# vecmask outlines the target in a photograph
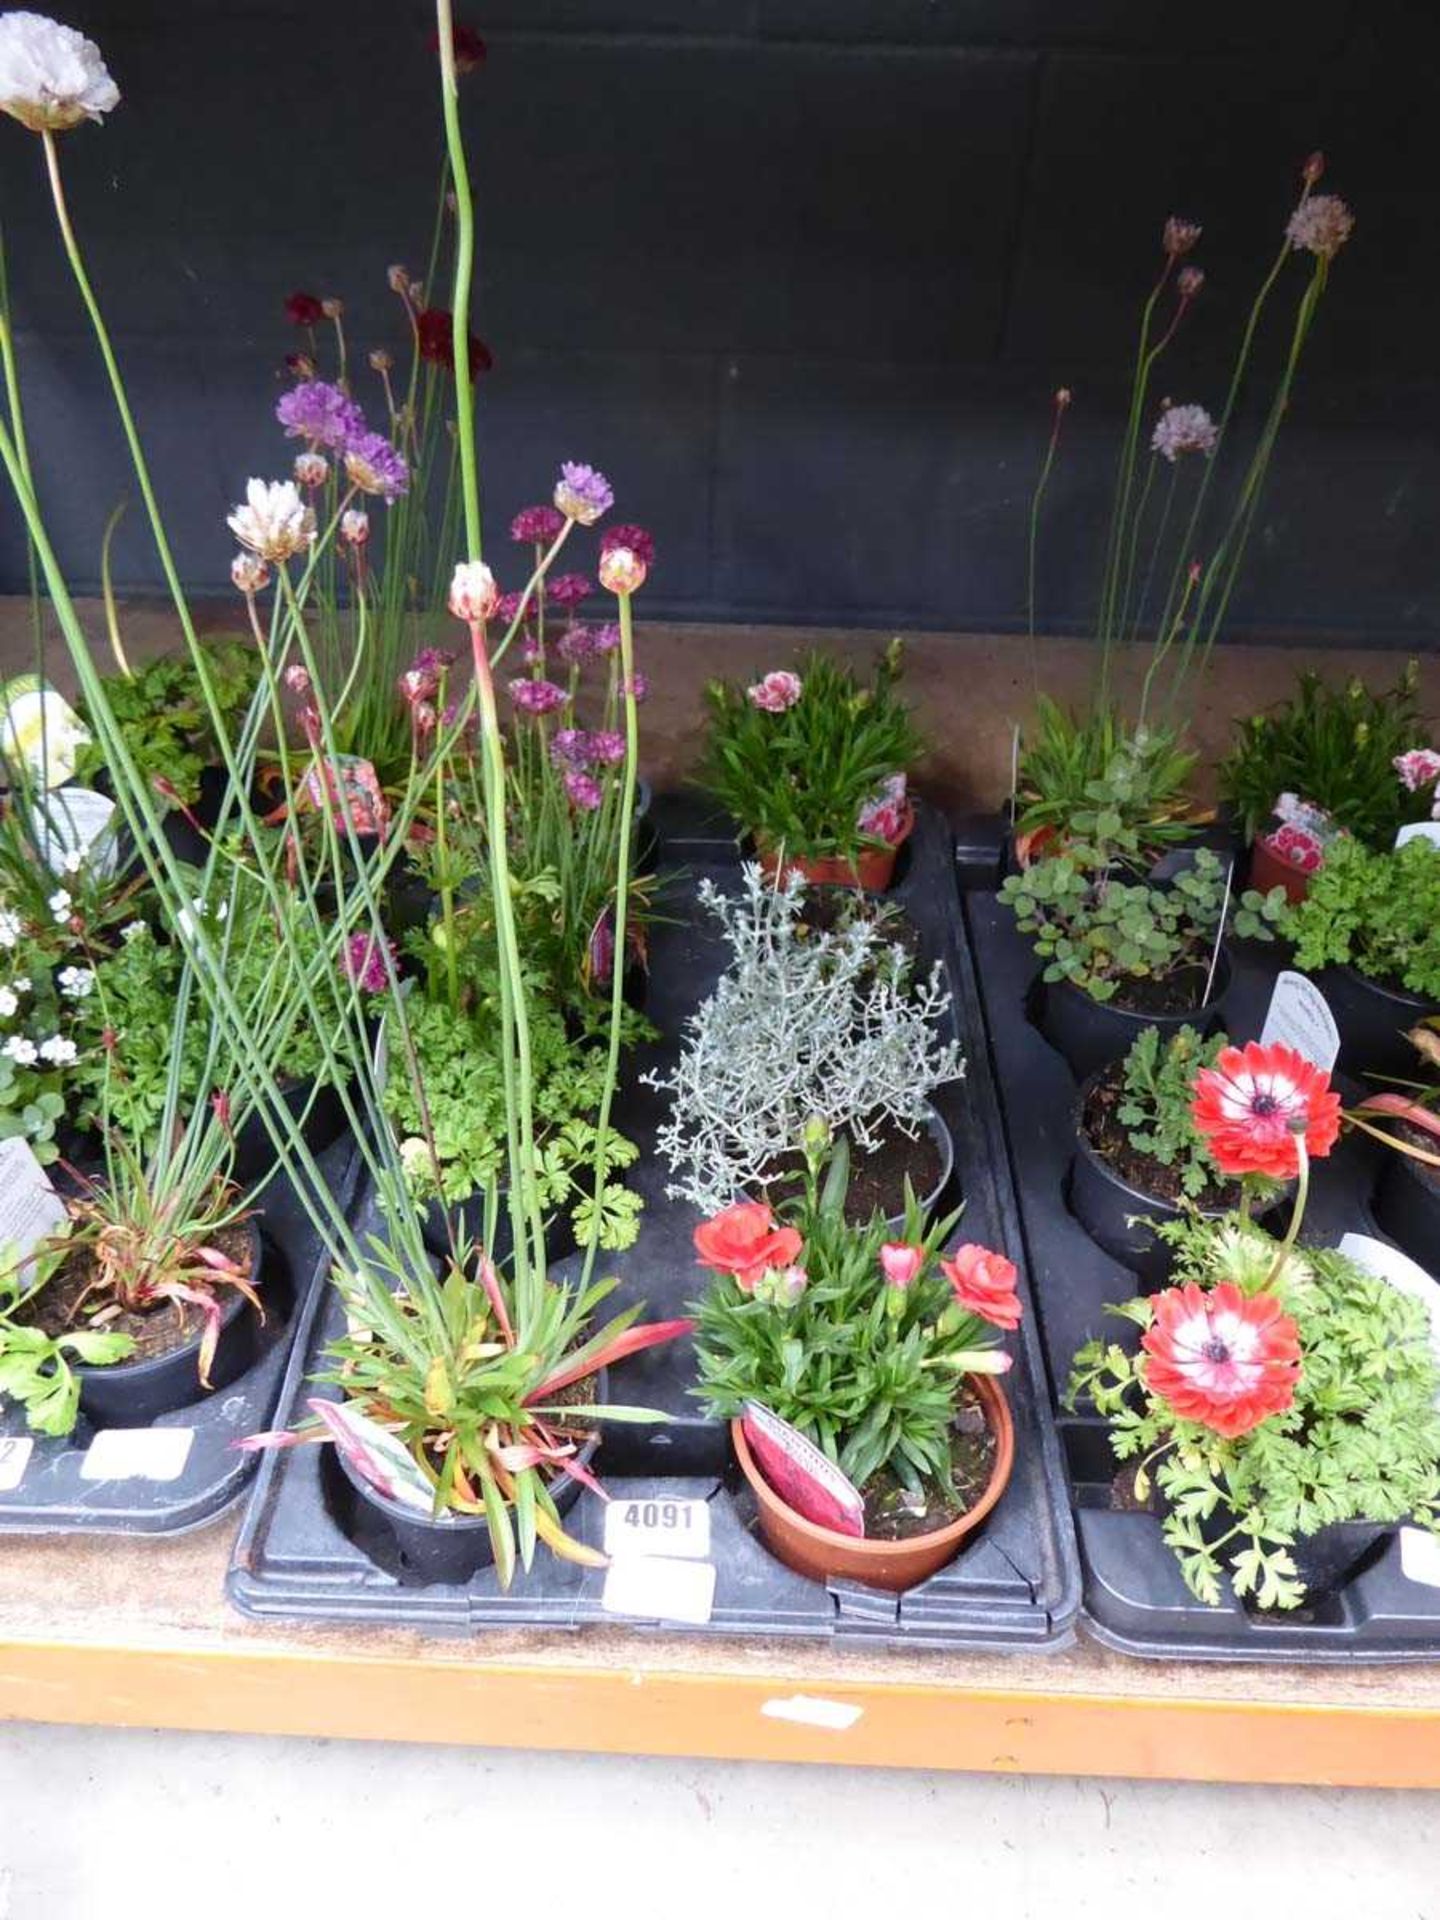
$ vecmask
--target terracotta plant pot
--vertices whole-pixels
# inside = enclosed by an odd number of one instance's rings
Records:
[[[762,1540],[779,1561],[817,1582],[839,1577],[891,1592],[903,1592],[928,1578],[955,1558],[965,1540],[981,1527],[1009,1483],[1014,1459],[1014,1426],[1007,1400],[993,1376],[975,1375],[970,1378],[996,1439],[996,1453],[989,1482],[980,1498],[967,1512],[943,1528],[905,1540],[890,1541],[859,1538],[836,1533],[801,1516],[780,1499],[759,1472],[738,1419],[731,1421],[731,1437],[737,1461],[757,1501]]]
[[[899,850],[913,829],[915,816],[912,805],[907,801],[901,830],[895,841],[888,846],[864,848],[853,860],[837,856],[813,858],[791,857],[782,860],[778,851],[757,840],[760,865],[767,878],[782,878],[797,872],[811,885],[836,885],[882,893],[890,886]]]
[[[1314,871],[1301,868],[1275,849],[1266,836],[1258,836],[1252,845],[1248,885],[1265,894],[1278,885],[1282,887],[1291,905],[1298,905],[1306,898]]]

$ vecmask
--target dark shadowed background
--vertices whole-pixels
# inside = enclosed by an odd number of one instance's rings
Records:
[[[500,0],[466,15],[488,40],[488,66],[461,83],[483,229],[478,323],[496,358],[483,390],[488,526],[547,489],[558,457],[594,460],[616,479],[624,515],[652,525],[663,550],[646,611],[680,616],[1007,630],[1023,623],[1026,508],[1058,383],[1076,394],[1042,540],[1041,621],[1052,632],[1084,629],[1140,302],[1159,264],[1158,231],[1171,211],[1202,221],[1206,287],[1156,390],[1219,410],[1231,348],[1296,194],[1299,162],[1318,145],[1358,220],[1322,307],[1230,632],[1429,646],[1440,637],[1440,417],[1435,10],[1393,0],[893,0]],[[402,345],[387,264],[423,265],[439,171],[438,101],[425,0],[63,0],[62,16],[98,39],[125,97],[110,122],[63,138],[73,208],[119,342],[187,579],[220,586],[232,548],[222,517],[250,473],[281,476],[292,452],[271,421],[278,363],[296,342],[280,304],[295,287],[344,296],[353,346]],[[128,483],[97,367],[48,217],[36,140],[0,124],[0,195],[31,424],[53,529],[76,585],[95,581],[103,522]],[[122,585],[153,583],[156,568],[133,509],[115,550]],[[24,544],[9,500],[0,509],[0,590],[24,588]],[[1262,402],[1284,344],[1280,325],[1267,329],[1249,399]],[[1305,274],[1296,261],[1276,322],[1291,313]]]

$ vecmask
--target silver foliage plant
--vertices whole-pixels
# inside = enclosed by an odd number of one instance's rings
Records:
[[[847,1131],[858,1154],[875,1150],[890,1122],[914,1139],[927,1124],[931,1090],[964,1074],[959,1045],[941,1034],[950,1006],[938,961],[926,979],[916,979],[910,957],[866,914],[830,933],[802,926],[803,882],[795,874],[776,887],[748,863],[739,895],[731,896],[704,880],[697,891],[701,905],[719,921],[732,961],[714,991],[687,1023],[682,1054],[670,1074],[646,1074],[646,1083],[671,1096],[671,1109],[655,1143],[678,1179],[666,1191],[710,1214],[757,1190],[776,1158],[795,1148],[807,1121],[820,1116],[834,1132]]]

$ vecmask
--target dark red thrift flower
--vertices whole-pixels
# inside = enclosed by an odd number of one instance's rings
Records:
[[[655,543],[652,535],[645,529],[636,525],[614,525],[605,532],[601,539],[600,552],[602,556],[616,548],[625,548],[637,555],[647,570],[653,568],[655,561]]]
[[[323,308],[319,298],[309,292],[295,291],[284,301],[284,308],[287,318],[296,326],[309,328],[317,326],[323,318]]]
[[[420,358],[453,371],[454,367],[453,316],[449,309],[425,308],[415,316]],[[469,369],[472,378],[491,369],[493,361],[489,348],[473,333],[469,338]]]
[[[485,42],[473,28],[457,22],[453,28],[453,46],[455,66],[458,74],[466,74],[483,66],[486,62],[487,52]],[[438,54],[440,48],[439,33],[431,33],[429,41],[430,52]]]

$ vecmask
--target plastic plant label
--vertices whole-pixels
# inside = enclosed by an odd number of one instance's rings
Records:
[[[178,1479],[185,1469],[194,1439],[193,1429],[179,1427],[109,1428],[98,1433],[87,1451],[80,1467],[81,1479],[92,1481],[135,1479],[166,1483]]]
[[[713,1609],[716,1574],[714,1563],[653,1557],[628,1554],[614,1561],[607,1572],[601,1598],[602,1610],[612,1614],[697,1625],[708,1624]]]
[[[707,1559],[710,1549],[710,1508],[703,1499],[650,1498],[646,1499],[613,1498],[605,1508],[604,1551],[611,1559],[639,1555],[699,1560]]]
[[[1372,1274],[1421,1302],[1429,1314],[1432,1350],[1440,1363],[1440,1284],[1415,1262],[1395,1248],[1370,1236],[1352,1232],[1343,1235],[1337,1250]]]
[[[1417,838],[1427,839],[1433,844],[1440,845],[1440,821],[1431,820],[1411,823],[1404,825],[1398,830],[1394,844],[1396,849]]]
[[[1334,1017],[1322,992],[1308,977],[1298,972],[1285,970],[1277,976],[1260,1038],[1261,1046],[1280,1044],[1289,1047],[1326,1073],[1332,1069],[1339,1052],[1339,1032]]]
[[[858,1538],[864,1535],[863,1497],[842,1471],[802,1434],[758,1402],[746,1402],[742,1421],[744,1433],[761,1474],[777,1495],[799,1515],[833,1531]]]
[[[1417,1527],[1401,1527],[1399,1534],[1402,1572],[1407,1579],[1431,1587],[1440,1588],[1440,1538]]]
[[[27,1142],[17,1136],[0,1142],[0,1249],[8,1249],[8,1259],[17,1264],[23,1278],[38,1247],[63,1227],[68,1219],[66,1208]]]
[[[13,678],[0,691],[0,752],[11,765],[23,768],[30,778],[48,789],[58,787],[73,776],[78,749],[91,743],[91,735],[63,697],[37,675],[29,674]]]
[[[20,1486],[34,1448],[34,1440],[27,1435],[0,1439],[0,1493],[11,1492]]]
[[[115,803],[103,794],[83,787],[65,787],[46,796],[35,808],[35,839],[48,866],[59,878],[74,873],[80,865],[88,865],[98,877],[110,877],[118,865],[118,852],[113,831],[116,815]]]
[[[863,1717],[864,1708],[849,1703],[798,1694],[766,1701],[761,1708],[762,1717],[835,1732],[845,1732]]]

